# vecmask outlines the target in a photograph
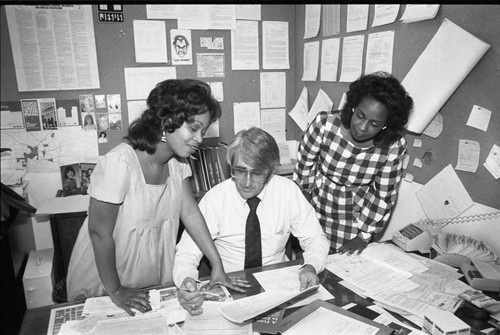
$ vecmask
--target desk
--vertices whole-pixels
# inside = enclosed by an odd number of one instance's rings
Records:
[[[321,283],[336,299],[328,301],[340,307],[350,303],[355,303],[364,306],[368,306],[373,304],[370,299],[365,299],[339,284],[340,278],[329,271],[325,269],[319,276]],[[82,301],[67,303],[48,306],[27,310],[25,314],[19,335],[46,334],[49,322],[51,309],[81,303]],[[252,288],[246,293],[231,291],[234,299],[238,299],[249,295],[253,295],[262,291],[259,283],[252,274],[258,272],[280,268],[288,266],[300,264],[300,260],[295,260],[287,262],[271,265],[259,268],[252,269],[231,273],[243,277],[251,282]],[[477,320],[471,318],[466,315],[459,309],[456,314],[463,320],[472,327],[472,334],[481,334],[479,330],[491,328],[487,321]],[[392,314],[401,321],[414,327],[418,328],[400,316]],[[285,315],[292,313],[295,309],[289,309]]]

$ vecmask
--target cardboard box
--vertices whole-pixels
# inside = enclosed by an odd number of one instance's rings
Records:
[[[53,263],[54,253],[54,249],[50,248],[51,249],[34,250],[30,251],[29,257],[23,277],[23,285],[27,308],[29,309],[53,304],[52,295],[54,280]]]
[[[424,315],[424,319],[423,330],[428,333],[434,335],[470,335],[470,326],[449,311],[441,310],[435,310],[432,314],[428,315]]]

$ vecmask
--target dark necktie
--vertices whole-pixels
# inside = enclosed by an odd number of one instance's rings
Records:
[[[246,223],[245,242],[245,260],[244,269],[258,267],[262,266],[261,232],[260,230],[260,226],[256,210],[260,200],[258,197],[254,197],[247,200],[247,202],[250,208]]]

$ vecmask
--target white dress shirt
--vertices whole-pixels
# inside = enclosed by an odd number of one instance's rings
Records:
[[[291,180],[274,174],[258,196],[261,200],[257,208],[261,231],[262,245],[262,266],[286,261],[285,249],[290,233],[298,239],[303,250],[304,264],[311,264],[318,274],[324,269],[329,248],[329,244],[316,216],[315,210],[303,195],[297,185]],[[245,255],[245,232],[246,220],[250,209],[246,201],[238,192],[234,181],[230,179],[218,184],[206,193],[199,203],[200,209],[205,218],[209,230],[220,255],[226,272],[243,270]],[[198,278],[198,266],[203,254],[185,230],[176,248],[173,271],[173,281],[179,287],[186,277]]]

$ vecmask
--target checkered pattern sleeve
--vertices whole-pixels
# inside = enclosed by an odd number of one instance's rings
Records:
[[[303,191],[310,194],[313,183],[314,183],[316,171],[320,157],[320,151],[322,143],[322,138],[324,134],[325,125],[327,118],[327,112],[321,112],[309,126],[303,136],[298,148],[297,161],[293,175],[293,179]]]
[[[403,172],[403,164],[406,148],[406,139],[402,138],[392,146],[388,154],[387,160],[383,167],[379,170],[372,183],[367,187],[366,192],[362,197],[361,209],[357,219],[360,232],[375,234],[381,231],[389,219],[392,208],[396,201],[398,188],[402,178]]]

